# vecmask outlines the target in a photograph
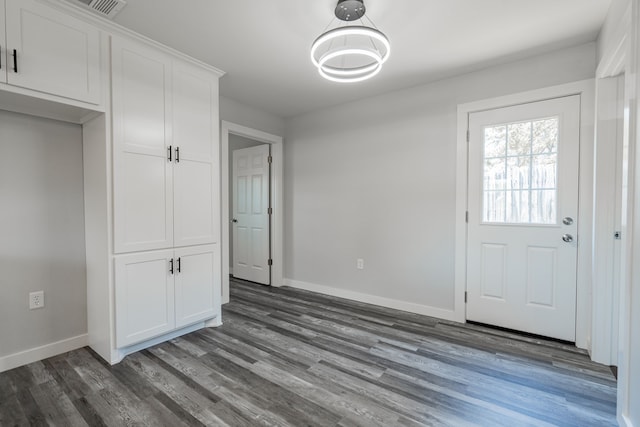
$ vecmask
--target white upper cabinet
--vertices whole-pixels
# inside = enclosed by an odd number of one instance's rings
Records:
[[[4,36],[6,30],[6,41],[2,39],[2,71],[0,81],[11,85],[59,96],[92,104],[99,104],[101,100],[100,63],[100,31],[94,26],[33,0],[6,0],[6,6],[0,14],[0,32]]]
[[[173,247],[173,149],[171,145],[170,77],[171,65],[169,58],[160,52],[142,45],[114,37],[112,41],[112,82],[114,165],[114,236],[116,253],[166,248]]]
[[[217,242],[216,225],[219,220],[217,198],[213,197],[214,189],[218,189],[218,147],[214,142],[218,137],[218,78],[203,70],[176,60],[173,64],[173,103],[172,114],[173,144],[176,150],[174,169],[174,246],[184,246]]]
[[[114,148],[114,214],[115,252],[119,253],[214,243],[218,238],[219,207],[218,188],[218,79],[216,75],[168,56],[150,47],[114,37],[112,43],[112,84]]]

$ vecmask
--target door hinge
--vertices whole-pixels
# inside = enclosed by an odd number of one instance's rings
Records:
[[[273,160],[273,158],[270,154],[267,159],[269,164],[272,164]]]
[[[269,206],[267,213],[270,215],[274,214],[273,213],[273,209],[270,207]]]
[[[272,259],[268,259],[268,266],[272,266],[273,262],[273,261]]]
[[[469,213],[467,210],[465,213],[465,222],[468,223],[469,221]]]
[[[467,129],[466,134],[466,141],[469,142],[470,140],[470,131],[471,130]]]
[[[468,299],[468,295],[467,291],[465,291],[464,298],[464,302],[467,303]]]

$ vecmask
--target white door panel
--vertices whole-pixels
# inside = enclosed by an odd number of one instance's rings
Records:
[[[570,341],[575,341],[579,128],[580,96],[572,96],[473,113],[469,117],[469,202],[467,281],[467,319]],[[573,240],[568,242],[562,239],[569,234]],[[563,222],[564,218],[571,218],[568,224]]]
[[[116,252],[127,252],[137,250],[146,250],[171,247],[173,239],[173,199],[172,178],[173,170],[170,163],[163,157],[158,157],[134,153],[119,153],[114,182],[117,189],[114,199],[116,225],[115,230]]]
[[[13,55],[10,56],[11,69],[8,73],[8,83],[14,85],[95,104],[99,103],[101,94],[99,44],[100,31],[94,26],[55,10],[33,0],[6,0],[6,30],[7,44],[3,43],[2,48],[12,52],[16,49],[18,72],[13,71]],[[3,60],[3,67],[9,64]]]
[[[168,248],[173,247],[173,166],[171,144],[171,97],[169,77],[171,64],[168,58],[153,49],[114,37],[112,41],[112,54],[114,157],[114,249],[115,253]]]
[[[155,51],[113,39],[114,85],[114,115],[117,120],[115,128],[120,143],[125,150],[163,157],[167,156],[168,143],[168,130],[166,126],[169,114],[167,99],[169,94],[167,90],[167,81],[170,70],[170,64],[166,58]]]
[[[173,142],[175,150],[174,167],[174,242],[175,246],[186,246],[213,243],[218,241],[217,226],[220,220],[218,190],[219,180],[217,172],[218,152],[217,147],[218,129],[217,116],[218,82],[216,77],[207,72],[179,61],[174,61],[172,82],[173,88]]]
[[[120,256],[115,258],[116,338],[117,347],[125,347],[162,334],[174,329],[175,322],[173,280],[173,276],[170,271],[170,262],[173,252],[172,250],[154,252]]]
[[[213,119],[217,116],[218,82],[216,77],[205,71],[181,62],[174,62],[172,83],[173,87],[173,138],[176,146],[180,146],[180,160],[197,160],[203,162],[211,162],[214,157],[214,146],[212,142],[217,136],[217,122]]]
[[[269,146],[265,144],[257,146],[233,151],[233,222],[233,273],[235,277],[264,284],[270,284],[269,249],[269,166],[268,162]]]
[[[216,251],[217,247],[213,244],[195,247],[176,249],[175,253],[176,263],[175,288],[176,314],[176,327],[181,327],[214,317],[216,313],[215,309],[217,294],[214,290],[219,289],[219,266],[217,262]]]
[[[200,162],[181,159],[174,167],[174,198],[175,202],[174,217],[174,232],[175,246],[185,246],[212,243],[215,238],[216,223],[219,219],[219,214],[214,203],[214,165],[210,162]]]

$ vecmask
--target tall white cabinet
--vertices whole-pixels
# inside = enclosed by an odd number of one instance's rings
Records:
[[[135,34],[67,2],[56,0],[0,0],[0,108],[81,124],[83,129],[83,150],[88,344],[109,363],[117,363],[127,354],[203,327],[221,325],[220,179],[218,81],[223,74],[220,70]]]
[[[111,40],[111,100],[110,118],[97,117],[85,126],[85,173],[101,181],[101,164],[109,162],[109,152],[95,152],[94,136],[100,139],[102,125],[108,131],[111,122],[112,167],[103,170],[111,177],[112,188],[106,213],[95,212],[98,205],[88,206],[86,215],[101,219],[98,224],[87,224],[87,230],[95,230],[96,225],[112,242],[105,270],[113,272],[108,284],[90,283],[88,290],[89,309],[96,316],[89,315],[89,333],[92,347],[109,362],[116,363],[127,354],[155,343],[202,327],[220,325],[221,267],[219,236],[220,228],[218,74],[142,42],[115,36]],[[101,264],[101,246],[87,243],[87,258]],[[104,181],[109,186],[108,176]]]

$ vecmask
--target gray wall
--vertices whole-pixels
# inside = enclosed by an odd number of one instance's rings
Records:
[[[584,45],[486,69],[469,74],[292,118],[287,121],[285,151],[285,277],[293,280],[443,309],[453,309],[454,289],[454,235],[457,111],[458,104],[595,77],[595,42]],[[365,270],[356,270],[356,258],[365,258]]]
[[[220,97],[220,119],[226,121],[283,137],[284,133],[285,123],[283,118],[266,112],[256,108],[225,97]]]
[[[261,145],[265,144],[264,143],[243,137],[238,135],[230,134],[229,137],[229,162],[228,166],[229,176],[229,198],[228,202],[229,210],[229,218],[233,219],[233,151],[236,150]],[[231,223],[229,225],[229,266],[232,272],[233,264],[233,227]]]
[[[0,272],[0,357],[26,350],[83,334],[87,332],[83,192],[82,134],[80,126],[18,114],[0,111]],[[28,293],[36,290],[45,290],[45,308],[30,311],[28,307]]]

